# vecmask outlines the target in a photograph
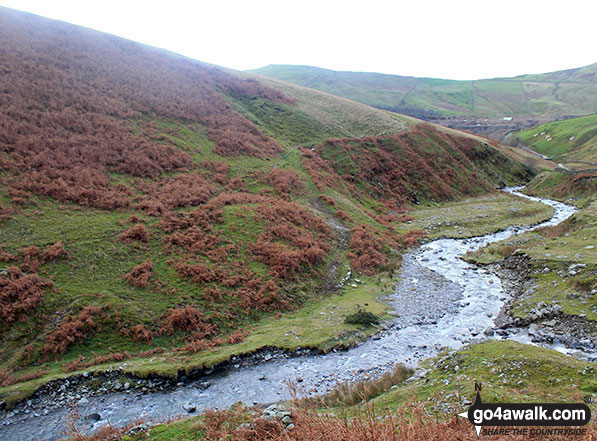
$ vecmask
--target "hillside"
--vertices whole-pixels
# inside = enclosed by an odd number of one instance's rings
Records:
[[[484,141],[302,87],[267,82],[105,34],[0,7],[0,203],[0,379],[2,396],[15,401],[33,392],[42,382],[95,366],[123,360],[139,360],[137,373],[176,376],[187,369],[217,364],[239,351],[250,353],[265,345],[258,337],[242,345],[257,323],[275,323],[285,312],[296,311],[335,292],[348,264],[365,282],[351,305],[379,295],[372,277],[394,269],[401,250],[416,243],[422,232],[409,230],[407,211],[415,204],[433,203],[486,193],[502,185],[523,183],[533,172]],[[305,347],[329,348],[340,333],[355,334],[356,326],[343,323],[321,330]],[[282,340],[267,344],[283,346]]]
[[[448,126],[486,134],[502,129],[538,122],[549,121],[566,116],[591,114],[597,112],[597,63],[584,67],[544,74],[470,81],[461,81],[359,72],[342,72],[307,66],[270,65],[251,72],[305,86],[385,109],[440,123]],[[514,121],[503,121],[504,117],[512,117]]]
[[[568,167],[581,168],[597,168],[597,115],[586,116],[548,123],[514,133],[510,137],[509,142],[513,144],[528,147],[556,161],[566,163]]]

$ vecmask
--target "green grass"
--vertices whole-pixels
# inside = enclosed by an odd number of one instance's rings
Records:
[[[0,242],[4,244],[5,251],[14,252],[27,245],[35,244],[41,248],[61,240],[70,256],[66,259],[42,265],[39,274],[54,281],[56,289],[47,291],[44,306],[27,320],[7,329],[3,336],[4,343],[1,353],[2,367],[19,368],[21,361],[20,354],[25,344],[32,343],[38,351],[49,331],[45,313],[53,323],[67,315],[76,313],[87,304],[109,306],[108,314],[111,320],[103,324],[102,331],[83,343],[75,345],[61,358],[60,363],[49,362],[38,365],[38,369],[62,370],[61,365],[80,356],[90,357],[96,354],[126,351],[135,352],[158,346],[171,344],[171,337],[156,338],[153,345],[133,342],[120,336],[118,327],[130,324],[144,324],[151,329],[162,314],[181,303],[201,303],[199,296],[201,288],[177,275],[174,269],[166,263],[167,257],[162,252],[163,236],[159,229],[150,226],[158,221],[148,217],[150,236],[148,243],[124,244],[116,237],[129,227],[125,222],[131,213],[125,212],[82,209],[49,201],[39,201],[37,208],[23,209],[23,213],[5,222],[0,232]],[[159,278],[178,291],[175,295],[166,295],[158,290],[131,287],[121,277],[132,268],[147,259],[152,259],[154,278]],[[232,238],[238,233],[231,230],[242,228],[244,236],[257,233],[255,223],[245,224],[242,218],[238,223],[231,221],[222,228],[225,235]],[[230,229],[231,233],[227,235],[225,228]]]
[[[597,163],[597,114],[588,116],[552,122],[518,132],[515,137],[523,142],[534,150],[558,161],[571,162],[578,160]]]
[[[319,121],[311,117],[297,107],[280,103],[273,103],[264,99],[237,94],[229,97],[230,101],[244,114],[267,134],[277,140],[285,146],[289,147],[300,144],[312,144],[320,142],[328,138],[341,136],[340,132],[326,126]]]
[[[48,291],[42,313],[53,314],[59,310],[63,315],[71,311],[77,311],[85,304],[109,304],[119,311],[125,321],[132,319],[148,320],[155,314],[159,314],[173,304],[173,299],[154,294],[148,289],[133,289],[120,277],[136,265],[151,257],[158,268],[158,274],[163,272],[164,259],[159,257],[160,241],[156,232],[148,244],[136,246],[127,245],[117,240],[117,236],[129,227],[125,222],[131,213],[124,212],[81,209],[48,201],[40,202],[38,207],[24,210],[22,214],[4,222],[0,234],[0,240],[6,251],[12,252],[29,245],[35,245],[41,248],[61,240],[71,257],[41,266],[39,274],[54,281],[57,289]],[[46,324],[39,314],[35,314],[31,320],[12,328],[1,353],[3,364],[14,365],[19,361],[10,359],[11,350],[23,345],[32,331],[42,332]],[[102,345],[99,340],[87,348],[90,352],[96,349],[95,344]]]
[[[126,436],[123,441],[127,441],[131,439],[141,439],[149,441],[165,441],[201,439],[197,437],[204,435],[202,431],[195,429],[200,417],[196,417],[180,421],[176,421],[170,424],[159,425],[151,429],[151,430],[148,436],[140,436],[132,437]]]
[[[334,133],[339,137],[361,138],[367,136],[379,136],[397,133],[405,131],[411,126],[419,122],[409,117],[380,110],[358,102],[347,100],[343,98],[285,82],[269,77],[258,77],[261,82],[280,90],[287,96],[296,100],[297,104],[297,110],[305,114],[325,126],[327,131]],[[245,73],[246,76],[253,77],[255,75]]]
[[[458,351],[450,351],[432,359],[426,360],[421,366],[426,372],[423,377],[399,386],[374,400],[375,406],[380,409],[395,409],[402,404],[411,400],[423,402],[441,412],[450,411],[450,413],[464,410],[467,406],[463,403],[475,400],[474,383],[482,383],[482,398],[484,402],[580,402],[584,396],[597,393],[597,364],[579,360],[551,350],[511,341],[491,341],[489,342],[470,345]]]
[[[214,152],[215,144],[208,138],[204,127],[197,123],[189,124],[185,124],[176,121],[158,120],[153,120],[154,124],[158,127],[154,136],[150,136],[150,140],[159,141],[165,141],[190,154],[195,164],[205,161],[224,162],[230,166],[229,176],[233,178],[237,177],[246,179],[256,172],[269,170],[272,165],[272,158],[261,158],[253,156],[229,157],[221,156]],[[254,183],[249,182],[250,185]]]
[[[208,425],[213,429],[218,426],[221,431],[224,431],[229,434],[220,439],[228,439],[231,437],[230,433],[243,424],[250,422],[254,412],[242,403],[238,402],[225,411],[225,417],[221,421],[222,415],[217,416],[210,422],[209,418],[204,415],[200,415],[189,418],[177,420],[164,424],[160,424],[153,427],[146,433],[141,433],[134,436],[124,436],[122,441],[184,441],[205,439],[208,434]]]
[[[516,317],[526,318],[534,307],[542,301],[549,305],[555,303],[559,304],[563,313],[574,316],[583,316],[590,321],[587,325],[589,334],[597,332],[597,299],[593,296],[587,295],[589,291],[597,286],[595,274],[597,274],[597,265],[582,269],[581,274],[573,277],[561,277],[562,272],[566,275],[569,264],[559,266],[550,263],[550,266],[537,266],[537,272],[531,276],[536,283],[536,289],[531,292],[516,299],[512,305],[512,314]],[[579,282],[584,282],[589,286],[588,290],[579,289]],[[553,268],[551,272],[544,274],[538,271],[546,267]],[[568,294],[576,294],[572,298]]]

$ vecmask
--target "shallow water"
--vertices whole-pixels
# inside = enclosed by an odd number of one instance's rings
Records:
[[[103,417],[95,426],[105,425],[108,420],[114,425],[123,424],[138,418],[158,421],[184,413],[182,405],[191,401],[198,409],[225,408],[240,400],[249,404],[274,402],[291,397],[286,382],[300,380],[299,386],[306,393],[321,394],[333,387],[337,381],[354,380],[369,375],[375,375],[400,363],[415,367],[422,359],[435,355],[442,347],[459,348],[491,327],[506,299],[506,295],[497,276],[482,268],[466,263],[460,257],[489,243],[499,241],[531,229],[560,223],[576,212],[575,208],[555,201],[530,197],[517,192],[518,188],[505,190],[511,193],[550,205],[556,210],[550,220],[532,228],[512,228],[496,233],[469,239],[441,239],[425,244],[404,256],[402,269],[394,293],[387,298],[394,309],[396,317],[386,331],[350,350],[322,355],[308,355],[291,358],[283,357],[254,365],[240,364],[224,372],[209,376],[164,393],[115,393],[100,397],[89,397],[87,404],[78,406],[81,415],[97,412]],[[5,418],[0,427],[0,440],[36,440],[44,438],[49,441],[60,437],[64,429],[64,422],[69,409],[58,409],[37,417],[22,414]],[[525,339],[518,335],[514,339]]]

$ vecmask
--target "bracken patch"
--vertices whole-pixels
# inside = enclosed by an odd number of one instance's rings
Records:
[[[12,266],[6,269],[6,274],[0,276],[0,319],[5,322],[13,322],[23,314],[31,312],[44,302],[46,289],[53,286],[52,282],[44,279],[36,274],[27,274],[23,272],[17,267]]]
[[[151,260],[147,260],[136,266],[128,273],[122,277],[132,286],[139,287],[148,287],[150,284],[150,280],[153,276],[152,270],[153,266]]]
[[[48,355],[53,354],[57,360],[57,354],[64,354],[69,346],[86,339],[90,333],[94,333],[99,330],[99,326],[95,319],[103,314],[104,308],[102,307],[88,305],[81,310],[77,315],[67,318],[58,324],[55,330],[47,337],[41,350],[41,354]]]
[[[217,325],[209,323],[205,320],[203,312],[190,305],[180,308],[174,308],[169,310],[165,317],[161,328],[161,332],[168,335],[171,335],[178,331],[184,332],[192,336],[192,338],[198,340],[215,335],[217,329]]]
[[[142,224],[137,224],[132,227],[119,235],[118,238],[120,241],[127,242],[139,241],[140,242],[147,242],[149,238],[149,235],[144,225]]]

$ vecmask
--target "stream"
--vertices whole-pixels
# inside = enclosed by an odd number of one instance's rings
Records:
[[[394,318],[385,324],[385,329],[365,342],[349,350],[322,355],[276,356],[260,363],[241,362],[224,371],[209,375],[171,390],[144,394],[134,391],[87,397],[77,406],[82,417],[95,412],[101,416],[100,420],[87,426],[89,431],[111,422],[114,426],[139,419],[158,421],[186,413],[182,406],[190,402],[200,411],[211,408],[225,408],[240,400],[248,404],[276,402],[291,397],[286,381],[293,381],[307,394],[321,394],[332,388],[339,381],[354,380],[377,375],[399,363],[414,367],[423,359],[436,355],[441,348],[448,347],[458,349],[475,338],[487,338],[483,333],[494,326],[494,321],[507,298],[498,276],[485,269],[465,262],[460,257],[483,246],[535,228],[559,224],[575,212],[575,208],[559,202],[527,196],[518,192],[519,188],[509,188],[504,191],[547,204],[555,209],[551,219],[533,227],[512,227],[500,232],[468,239],[441,239],[430,242],[405,255],[396,288],[386,299],[394,310]],[[44,439],[50,441],[61,437],[65,427],[65,421],[70,409],[59,408],[40,413],[8,412],[0,423],[0,441],[23,441]],[[511,338],[524,340],[524,336],[518,334]]]

